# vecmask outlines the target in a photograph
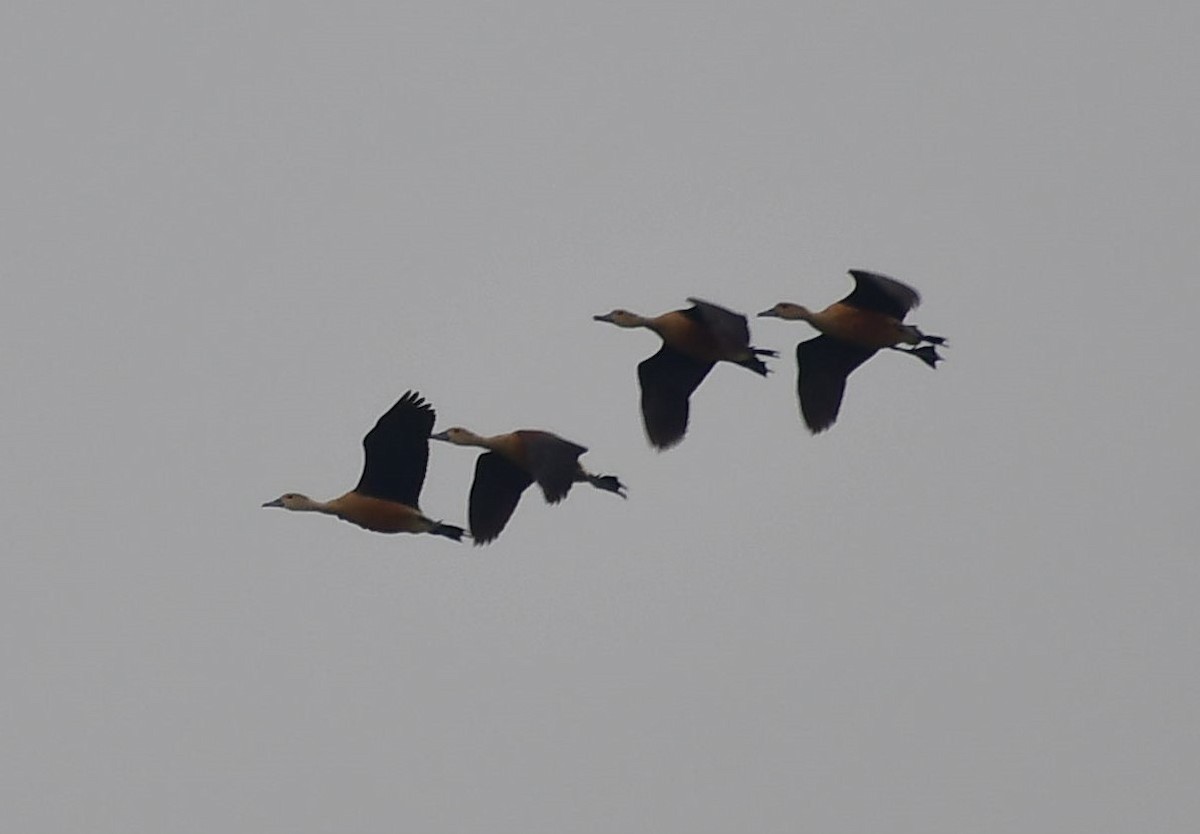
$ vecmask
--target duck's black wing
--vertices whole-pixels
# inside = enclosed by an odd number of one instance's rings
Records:
[[[839,302],[846,305],[885,314],[901,320],[920,303],[920,297],[916,290],[901,282],[883,275],[860,270],[850,270],[849,273],[856,282],[855,290]]]
[[[476,545],[485,544],[495,539],[503,530],[514,511],[524,490],[533,482],[532,475],[497,452],[486,452],[479,456],[469,497],[468,514],[472,537]]]
[[[363,439],[365,458],[363,471],[355,491],[370,496],[400,503],[416,508],[426,472],[428,459],[428,441],[436,416],[434,409],[414,391],[408,391],[383,415]]]
[[[749,347],[750,336],[746,317],[718,305],[691,296],[688,300],[694,307],[683,310],[684,314],[704,325],[714,337],[719,345],[726,351],[734,352]]]
[[[812,433],[816,434],[830,427],[836,420],[843,397],[847,378],[850,373],[874,354],[877,350],[858,347],[822,335],[798,344],[796,352],[798,367],[798,393],[803,419]]]
[[[659,351],[638,365],[638,375],[641,391],[641,407],[646,434],[651,444],[658,449],[667,449],[681,441],[686,431],[689,413],[689,397],[713,367],[713,363],[692,359],[664,345]]]

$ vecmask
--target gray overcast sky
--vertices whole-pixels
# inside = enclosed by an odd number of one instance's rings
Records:
[[[948,832],[1192,832],[1200,809],[1196,427],[1195,312],[1200,301],[1196,4],[1183,2],[835,3],[35,3],[17,0],[0,11],[3,106],[0,205],[1,524],[3,528],[0,829],[16,832]],[[840,423],[816,439],[801,428],[794,397],[794,343],[812,334],[805,324],[754,320],[754,342],[782,351],[770,379],[722,366],[698,390],[688,439],[664,455],[646,447],[637,413],[635,367],[658,343],[589,319],[616,306],[658,314],[696,295],[751,313],[784,299],[818,306],[845,295],[853,266],[911,281],[926,298],[911,320],[953,342],[936,374],[900,355],[881,355],[853,375]],[[530,493],[502,538],[484,550],[429,537],[381,537],[329,519],[258,509],[286,489],[330,498],[356,481],[362,433],[408,387],[434,402],[440,422],[490,433],[541,426],[590,446],[585,462],[628,482],[628,502],[585,488],[554,509]],[[462,523],[474,452],[435,447],[422,504],[431,515]]]

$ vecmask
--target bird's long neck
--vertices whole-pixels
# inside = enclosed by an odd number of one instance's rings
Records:
[[[325,502],[315,500],[310,498],[305,497],[301,499],[298,499],[290,509],[301,512],[317,512],[325,514],[336,514],[336,510],[333,505],[336,500]]]
[[[470,432],[465,434],[457,441],[458,445],[471,446],[493,451],[500,451],[504,445],[504,439],[508,435],[483,436]]]
[[[809,308],[798,305],[795,311],[788,317],[794,320],[801,320],[806,322],[818,330],[824,332],[829,328],[837,317],[837,314],[829,308],[817,311],[810,310]]]
[[[621,328],[626,329],[648,328],[654,329],[654,325],[655,319],[646,317],[635,313],[625,311],[621,311],[620,317],[616,317],[615,313],[613,318],[605,320]]]
[[[793,312],[786,318],[805,321],[815,326],[820,322],[825,311],[815,312],[801,305],[796,305]]]

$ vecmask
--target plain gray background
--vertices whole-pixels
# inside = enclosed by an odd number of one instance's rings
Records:
[[[1196,830],[1198,762],[1196,348],[1198,11],[1187,2],[837,3],[268,2],[36,4],[19,0],[0,11],[2,490],[2,829],[14,832],[1188,832]],[[800,426],[794,395],[794,343],[812,335],[806,324],[752,320],[754,343],[782,351],[767,381],[732,366],[717,368],[694,397],[691,433],[679,449],[656,455],[642,438],[634,367],[658,340],[590,321],[617,305],[654,315],[697,295],[752,314],[783,299],[819,306],[844,296],[851,266],[908,280],[926,299],[910,320],[953,343],[937,373],[896,354],[881,355],[853,375],[840,423],[816,439]],[[592,447],[584,462],[629,483],[628,502],[583,487],[554,509],[530,492],[503,537],[484,550],[431,537],[373,535],[331,519],[258,509],[286,489],[327,499],[356,482],[362,433],[409,387],[433,401],[442,427],[550,429]],[[436,446],[421,504],[431,515],[462,524],[475,452]]]

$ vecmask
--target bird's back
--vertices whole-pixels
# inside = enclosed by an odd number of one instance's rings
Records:
[[[522,443],[527,469],[542,489],[546,500],[552,504],[565,498],[576,478],[579,467],[578,458],[588,449],[551,433],[540,430],[521,430],[516,433]]]

